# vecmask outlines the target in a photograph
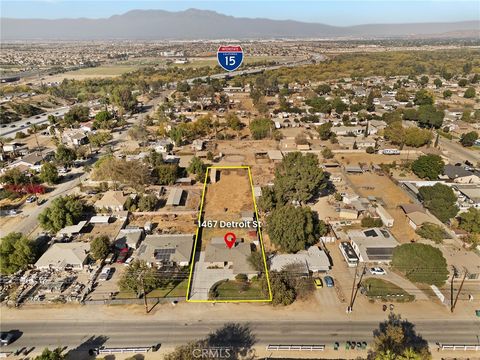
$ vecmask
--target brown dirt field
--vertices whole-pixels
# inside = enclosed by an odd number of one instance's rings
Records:
[[[420,153],[413,153],[408,154],[394,155],[372,154],[360,153],[346,153],[336,154],[335,157],[340,163],[345,164],[357,165],[360,162],[369,164],[371,163],[376,164],[387,163],[391,163],[395,160],[398,165],[404,160],[412,161],[417,159]]]
[[[204,214],[203,220],[230,221],[237,221],[241,220],[240,213],[243,211],[254,211],[252,193],[247,169],[221,169],[219,179],[216,183],[207,185],[207,189],[205,195],[203,210]],[[226,233],[230,231],[234,232],[237,238],[242,238],[248,240],[247,234],[249,230],[248,228],[220,228],[218,225],[214,228],[202,228],[202,249],[204,249],[207,241],[213,237],[223,237]]]
[[[171,233],[169,234],[178,233],[196,233],[196,224],[195,226],[196,215],[142,215],[140,216],[136,216],[130,220],[129,224],[136,226],[144,226],[147,221],[149,221],[153,224],[156,224],[154,231],[158,231],[159,230],[163,233]]]
[[[362,197],[373,196],[382,199],[385,204],[385,208],[394,219],[394,226],[390,230],[400,243],[404,243],[417,238],[415,231],[411,228],[403,211],[398,206],[405,203],[411,203],[410,198],[396,185],[386,176],[382,176],[372,173],[364,173],[360,175],[348,175],[348,178],[352,184],[356,192]],[[370,187],[374,185],[374,189],[366,189],[362,187]]]
[[[116,237],[120,230],[122,226],[122,221],[116,219],[113,223],[107,224],[94,224],[92,230],[87,234],[82,235],[82,240],[86,240],[90,241],[99,236],[104,235],[108,236],[111,241]]]
[[[247,169],[220,169],[219,181],[214,184],[208,184],[205,196],[204,209],[205,219],[220,220],[238,220],[240,211],[253,210],[253,204],[251,188]]]

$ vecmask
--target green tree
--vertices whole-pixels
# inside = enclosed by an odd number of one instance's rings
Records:
[[[401,319],[399,315],[391,313],[386,321],[380,324],[379,329],[374,330],[374,342],[372,350],[367,357],[368,360],[431,360],[431,355],[428,346],[428,342],[423,339],[415,332],[413,324]]]
[[[445,237],[446,235],[442,227],[439,225],[433,223],[425,222],[427,223],[423,223],[421,227],[417,228],[415,232],[420,236],[425,239],[428,239],[433,241],[436,243],[441,243]]]
[[[296,295],[294,289],[290,285],[285,277],[281,275],[272,272],[270,278],[270,282],[272,294],[272,305],[282,305],[284,306],[292,304],[295,300]]]
[[[104,130],[112,129],[114,126],[114,122],[112,121],[113,117],[111,113],[105,110],[98,112],[95,116],[95,121],[94,119],[93,125],[95,129],[106,129]]]
[[[200,182],[204,181],[207,169],[207,167],[200,158],[194,156],[191,160],[187,170],[190,174],[195,174],[196,181]]]
[[[49,162],[47,162],[42,165],[39,176],[39,177],[43,183],[44,182],[50,185],[52,185],[56,184],[59,180],[58,170],[57,169],[55,165]]]
[[[324,223],[319,221],[313,212],[307,207],[295,207],[291,205],[287,205],[273,210],[267,218],[267,231],[272,242],[286,252],[296,252],[300,250],[304,250],[306,246],[311,245],[317,242],[320,235],[325,233],[326,227]]]
[[[300,202],[304,202],[308,200],[313,196],[326,187],[327,180],[323,171],[320,167],[318,161],[318,157],[313,154],[303,154],[299,152],[291,152],[286,155],[280,164],[276,167],[275,172],[274,191],[279,202],[283,204],[293,201]]]
[[[64,227],[67,226],[76,224],[82,216],[84,209],[83,203],[78,199],[73,196],[61,196],[53,200],[51,205],[38,215],[38,220],[41,226],[48,231],[57,232]]]
[[[105,235],[101,235],[93,239],[90,245],[90,252],[93,258],[96,260],[104,259],[109,254],[111,246],[109,238]]]
[[[68,112],[64,114],[63,122],[68,126],[76,124],[80,122],[88,121],[90,109],[86,106],[81,105],[78,105],[71,107]]]
[[[327,122],[317,127],[317,132],[318,132],[321,139],[322,140],[328,140],[332,135],[331,129],[333,125],[332,124],[331,122]]]
[[[429,144],[431,141],[433,136],[430,130],[425,129],[421,129],[417,127],[410,127],[405,130],[405,145],[415,147],[420,147]]]
[[[153,175],[156,180],[157,184],[162,185],[173,185],[176,181],[179,176],[180,170],[178,164],[161,164],[154,167]]]
[[[17,168],[16,167],[6,170],[4,173],[0,178],[2,183],[10,185],[23,185],[29,183],[29,178],[21,171]]]
[[[443,95],[444,99],[449,99],[453,94],[451,90],[447,89],[448,90],[443,91]]]
[[[140,198],[138,202],[138,209],[143,212],[148,211],[153,211],[156,209],[158,202],[158,198],[153,194],[148,194],[150,195],[145,195]]]
[[[460,141],[461,144],[465,147],[470,147],[474,145],[476,141],[479,137],[478,133],[476,131],[472,131],[467,133],[462,134]]]
[[[76,160],[76,151],[63,145],[59,145],[57,148],[55,155],[55,158],[58,163],[64,166],[68,166],[72,165],[73,161]]]
[[[443,286],[449,274],[446,261],[442,254],[441,250],[430,245],[419,243],[407,243],[396,247],[393,252],[392,259],[392,267],[400,271],[412,282],[424,283],[430,285]]]
[[[438,110],[432,105],[420,105],[418,111],[418,122],[422,125],[426,127],[434,127],[438,129],[442,126],[444,117],[445,115],[443,110]]]
[[[332,159],[334,156],[333,152],[332,151],[332,150],[327,147],[325,147],[322,151],[322,157],[325,159]]]
[[[235,131],[238,131],[242,129],[243,125],[238,116],[233,113],[234,112],[229,112],[226,116],[226,125],[230,128]]]
[[[36,257],[34,245],[30,240],[21,233],[17,232],[12,232],[0,239],[0,272],[3,274],[11,274],[21,270],[25,270],[28,266],[34,262]]]
[[[387,125],[387,126],[384,130],[384,135],[385,139],[396,145],[403,145],[405,142],[406,135],[405,134],[405,129],[402,125],[402,121],[396,121]]]
[[[66,357],[62,353],[62,347],[61,349],[60,347],[53,350],[50,350],[47,348],[42,351],[41,355],[35,357],[34,360],[64,360]]]
[[[456,205],[457,198],[451,187],[437,182],[434,186],[424,186],[419,188],[419,193],[424,203],[425,207],[431,211],[440,221],[444,223],[457,215],[459,209]]]
[[[97,131],[99,132],[89,134],[88,137],[90,143],[94,146],[99,148],[108,143],[113,137],[111,133],[106,131]]]
[[[137,103],[136,97],[132,95],[132,92],[130,88],[126,86],[122,86],[114,89],[112,93],[112,97],[113,103],[120,107],[126,111],[131,111],[135,110]]]
[[[332,109],[332,104],[323,97],[314,97],[316,98],[308,99],[305,103],[309,106],[311,106],[313,111],[311,112],[318,112],[326,114],[330,114]]]
[[[253,138],[254,140],[258,140],[263,139],[270,135],[271,132],[273,128],[273,123],[271,120],[264,118],[258,118],[253,120],[252,120],[249,127]]]
[[[465,78],[463,78],[458,81],[458,85],[461,87],[465,87],[468,83],[468,80]]]
[[[395,99],[400,102],[408,102],[409,100],[409,95],[408,91],[404,88],[400,88],[399,90],[398,88],[396,95],[395,94]]]
[[[415,93],[414,102],[415,105],[433,105],[434,103],[434,97],[432,93],[425,89],[420,89],[422,90],[419,90]]]
[[[135,260],[126,268],[118,282],[119,288],[123,291],[130,291],[138,295],[143,294],[142,279],[145,286],[145,292],[147,293],[163,285],[163,282],[156,268],[148,266],[148,265],[145,261]]]
[[[331,87],[327,84],[320,84],[315,90],[316,93],[320,95],[325,95],[331,92]]]
[[[435,84],[436,88],[441,88],[443,84],[443,82],[438,78],[437,77],[434,81],[434,86]]]
[[[436,180],[440,174],[442,174],[445,165],[441,157],[437,155],[422,155],[417,158],[412,164],[412,171],[419,177],[423,179]]]
[[[461,213],[458,218],[459,220],[459,227],[464,230],[469,232],[470,233],[479,234],[480,232],[480,209],[476,208],[469,208],[468,211]]]
[[[474,87],[471,87],[467,88],[467,89],[464,94],[464,98],[469,98],[467,99],[474,98],[476,95],[476,91]]]

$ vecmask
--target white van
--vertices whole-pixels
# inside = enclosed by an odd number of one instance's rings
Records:
[[[108,280],[111,274],[112,270],[112,268],[110,267],[106,267],[102,269],[102,271],[99,276],[99,281],[104,281]]]

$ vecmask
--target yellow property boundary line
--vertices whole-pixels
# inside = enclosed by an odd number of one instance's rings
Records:
[[[204,184],[198,218],[198,222],[196,231],[195,240],[191,261],[186,298],[186,302],[205,303],[238,303],[267,302],[272,302],[272,293],[264,246],[263,241],[261,225],[259,219],[258,210],[255,198],[252,174],[251,173],[250,166],[211,166],[207,168],[205,176]],[[193,300],[189,299],[190,295],[191,285],[196,251],[200,228],[199,224],[201,223],[202,214],[209,173],[211,169],[247,169],[250,183],[255,214],[258,221],[258,231],[260,242],[261,251],[265,269],[265,274],[267,281],[269,295],[269,299],[249,299],[227,300]]]

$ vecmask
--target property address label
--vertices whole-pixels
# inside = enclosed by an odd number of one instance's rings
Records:
[[[254,220],[236,221],[213,220],[207,220],[199,222],[199,227],[206,228],[258,228],[260,224],[259,225],[259,221]]]

